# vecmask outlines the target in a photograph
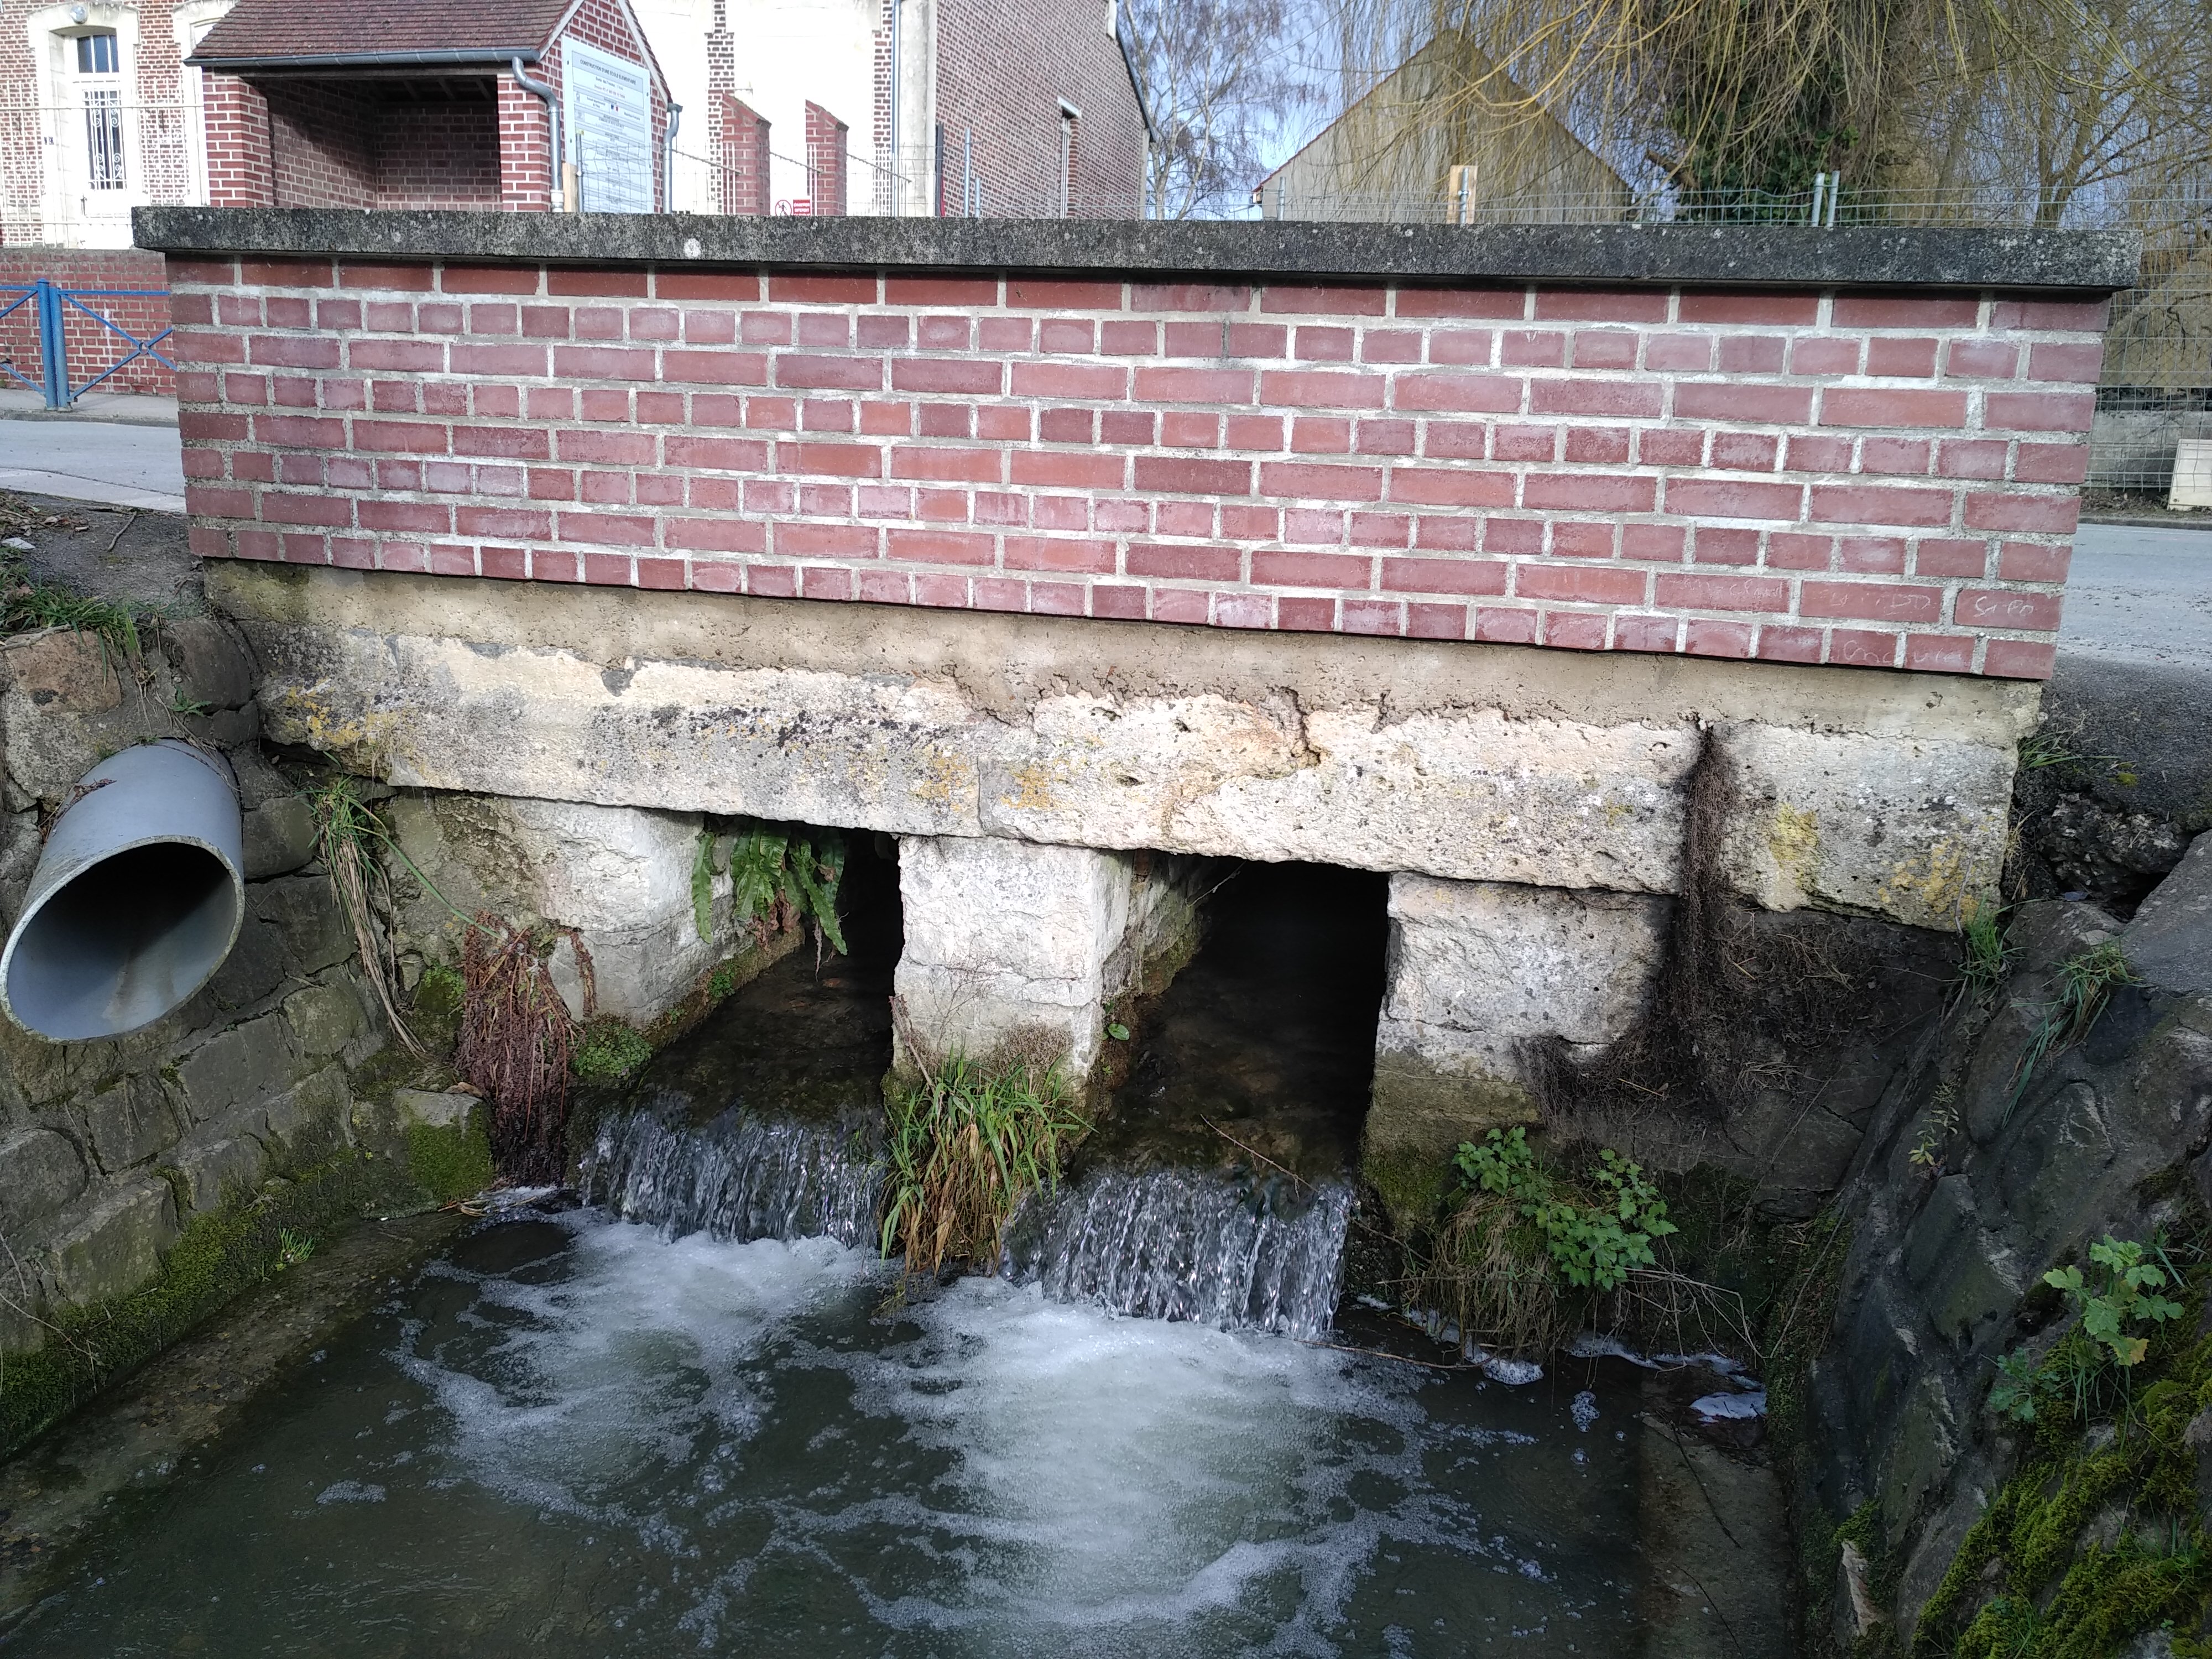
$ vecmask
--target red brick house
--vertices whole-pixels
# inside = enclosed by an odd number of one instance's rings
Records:
[[[1106,0],[659,0],[646,23],[684,108],[673,206],[682,210],[729,213],[833,213],[1127,218],[1141,216],[1147,126],[1117,4]]]
[[[663,207],[670,102],[664,78],[627,0],[386,0],[370,19],[322,0],[241,0],[202,38],[189,63],[204,72],[208,201],[216,205],[550,210],[568,204],[587,211],[654,211]]]

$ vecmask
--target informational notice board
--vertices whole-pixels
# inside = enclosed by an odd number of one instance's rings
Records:
[[[651,100],[647,71],[641,66],[571,38],[562,45],[569,161],[579,168],[580,208],[587,212],[649,212],[654,210]]]

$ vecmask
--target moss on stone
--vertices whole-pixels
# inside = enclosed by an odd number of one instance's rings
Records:
[[[1415,1239],[1433,1229],[1459,1179],[1449,1156],[1438,1157],[1412,1146],[1376,1146],[1370,1141],[1362,1151],[1361,1174],[1382,1203],[1394,1233],[1401,1240]]]
[[[2039,1419],[2021,1465],[1973,1525],[1921,1613],[1912,1651],[1929,1659],[2094,1659],[2119,1651],[2130,1638],[2165,1627],[2178,1656],[2212,1653],[2202,1637],[2212,1607],[2212,1543],[2196,1492],[2199,1453],[2185,1439],[2189,1422],[2212,1405],[2212,1337],[2191,1338],[2195,1320],[2185,1317],[2154,1335],[2149,1355],[2120,1393],[2118,1410],[2076,1414],[2055,1407]],[[2189,1275],[2187,1302],[2192,1313],[2202,1305],[2212,1270],[2199,1267]],[[2065,1363],[2063,1341],[2045,1368]]]
[[[460,1123],[442,1126],[419,1122],[409,1124],[404,1131],[409,1175],[434,1204],[441,1206],[480,1193],[492,1183],[495,1171],[483,1112],[476,1109]]]
[[[571,1052],[570,1066],[580,1079],[607,1087],[624,1082],[639,1070],[654,1052],[651,1039],[617,1018],[598,1019],[584,1029]]]
[[[167,1255],[155,1279],[137,1290],[50,1315],[46,1342],[33,1351],[0,1357],[0,1455],[9,1455],[214,1314],[281,1265],[286,1247],[283,1235],[324,1237],[373,1209],[392,1190],[393,1172],[388,1164],[347,1150],[256,1193],[240,1193],[216,1211],[194,1218]]]

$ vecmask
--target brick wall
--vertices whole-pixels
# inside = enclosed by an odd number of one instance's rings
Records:
[[[376,137],[382,112],[373,90],[339,82],[306,82],[273,79],[259,87],[268,111],[274,205],[372,209],[379,204],[380,186]]]
[[[813,216],[842,216],[848,210],[847,188],[848,126],[824,107],[810,100],[805,106],[811,210]]]
[[[72,289],[162,289],[167,279],[161,255],[140,250],[98,250],[11,246],[0,250],[0,285],[27,285],[43,276]],[[131,353],[131,344],[73,306],[64,307],[66,362],[71,383],[80,386]],[[0,357],[35,383],[43,379],[34,300],[0,319]],[[170,306],[166,295],[142,298],[100,298],[87,295],[82,301],[141,340],[149,340],[170,325]],[[173,374],[157,359],[142,355],[101,385],[104,389],[168,395],[175,390]],[[14,291],[0,291],[0,306],[18,297]]]
[[[727,214],[756,216],[767,216],[771,207],[770,162],[770,124],[735,97],[724,93],[720,98],[720,210]]]
[[[1048,0],[1012,9],[986,0],[939,0],[937,111],[945,137],[945,212],[959,213],[963,137],[972,135],[974,168],[982,180],[985,216],[1048,216],[1059,213],[1064,189],[1073,216],[1133,217],[1142,198],[1143,125],[1120,48],[1106,28],[1104,0]],[[1073,179],[1065,186],[1062,179],[1062,100],[1079,112]]]
[[[1003,276],[374,264],[354,260],[173,260],[193,546],[203,555],[611,585],[2036,677],[2049,673],[2100,352],[2104,303],[1968,294],[1165,283]]]

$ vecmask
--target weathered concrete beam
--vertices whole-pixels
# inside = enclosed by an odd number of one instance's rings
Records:
[[[245,623],[264,671],[259,697],[270,736],[325,750],[359,772],[404,786],[684,812],[750,814],[911,836],[995,836],[1076,847],[1327,863],[1461,880],[1663,895],[1677,884],[1684,782],[1709,727],[1729,757],[1737,800],[1722,866],[1735,890],[1767,908],[1825,907],[1948,930],[1966,898],[1991,892],[2000,867],[2016,741],[2033,724],[2038,689],[2027,683],[1849,669],[1114,623],[525,584],[229,562],[210,566],[210,592]]]

